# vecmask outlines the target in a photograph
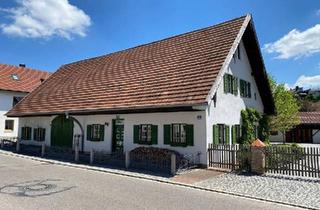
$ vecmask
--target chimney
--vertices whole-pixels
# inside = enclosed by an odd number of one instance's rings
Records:
[[[26,66],[26,64],[19,64],[19,67],[25,68]]]

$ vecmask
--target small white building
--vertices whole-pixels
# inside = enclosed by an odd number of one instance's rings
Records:
[[[200,154],[200,160],[202,164],[207,165],[207,153],[208,143],[220,143],[228,144],[235,143],[240,136],[241,111],[247,107],[254,108],[260,112],[269,114],[274,113],[274,104],[251,15],[247,15],[224,23],[114,53],[69,64],[64,65],[43,84],[30,94],[6,115],[13,117],[19,117],[21,121],[19,132],[19,136],[25,143],[34,144],[44,141],[48,146],[73,147],[74,143],[74,135],[78,134],[84,137],[80,143],[80,147],[82,151],[98,150],[107,152],[128,151],[140,146],[149,146],[172,149],[182,154]]]
[[[18,137],[18,118],[14,117],[7,117],[5,114],[14,106],[24,97],[30,92],[34,89],[41,84],[41,82],[48,78],[50,74],[46,72],[31,69],[24,66],[25,65],[16,66],[0,64],[0,137],[12,138]]]

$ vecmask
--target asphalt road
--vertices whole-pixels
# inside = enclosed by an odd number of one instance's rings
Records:
[[[91,209],[187,209],[269,209],[297,209],[291,207],[227,195],[188,188],[118,175],[114,175],[106,173],[55,165],[11,156],[0,155],[0,209],[10,210],[27,209]]]

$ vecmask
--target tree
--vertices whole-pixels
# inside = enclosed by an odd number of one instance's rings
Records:
[[[271,88],[275,103],[276,111],[276,115],[271,117],[271,120],[270,125],[273,130],[277,130],[281,132],[283,136],[283,143],[285,143],[285,133],[293,128],[300,123],[300,120],[298,115],[299,111],[299,106],[298,102],[293,93],[286,89],[284,84],[277,84],[275,80],[270,76],[269,75],[269,80]]]

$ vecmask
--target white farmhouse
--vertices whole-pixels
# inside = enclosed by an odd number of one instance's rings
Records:
[[[30,144],[37,144],[42,140],[49,146],[74,147],[74,135],[84,135],[79,145],[82,151],[98,150],[107,152],[128,151],[140,146],[149,146],[172,149],[182,154],[200,154],[200,160],[202,164],[207,165],[207,153],[208,143],[223,143],[228,144],[235,143],[240,135],[239,129],[241,121],[240,111],[247,107],[254,108],[260,112],[270,114],[274,112],[274,104],[251,15],[248,15],[213,26],[136,47],[113,53],[64,65],[43,84],[29,95],[7,114],[11,117],[17,117],[21,119],[19,137]]]
[[[8,117],[4,115],[14,106],[25,96],[34,89],[41,84],[44,80],[48,78],[50,74],[46,72],[31,69],[24,66],[25,65],[16,66],[0,64],[0,137],[11,138],[16,138],[18,135],[18,118]]]

